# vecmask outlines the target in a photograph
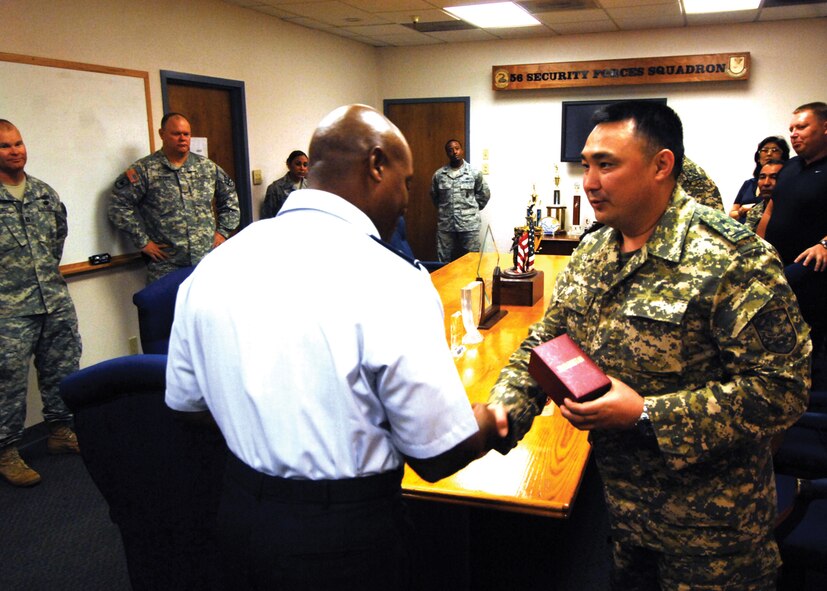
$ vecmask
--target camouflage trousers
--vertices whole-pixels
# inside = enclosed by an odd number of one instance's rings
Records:
[[[469,252],[478,252],[480,249],[480,242],[479,229],[469,232],[449,231],[437,230],[437,257],[440,262],[450,262],[460,257]]]
[[[190,266],[189,263],[186,265],[179,265],[166,260],[157,262],[148,259],[148,257],[144,257],[147,262],[147,274],[146,283],[147,285],[157,280],[167,274],[184,267]]]
[[[59,384],[62,378],[78,369],[81,352],[81,344],[76,313],[72,302],[68,301],[64,306],[50,314],[44,314],[0,319],[0,448],[15,443],[22,438],[26,413],[29,362],[33,355],[43,407],[43,417],[48,422],[71,420],[71,414],[59,395]]]
[[[680,555],[668,554],[618,542],[614,542],[611,591],[774,591],[781,562],[775,541],[770,538],[760,546],[746,548],[740,553],[720,555]]]

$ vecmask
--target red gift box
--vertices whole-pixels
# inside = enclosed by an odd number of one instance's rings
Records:
[[[529,374],[535,379],[547,396],[559,406],[565,398],[571,398],[578,402],[582,402],[595,399],[606,393],[611,387],[611,382],[604,372],[593,362],[567,334],[563,334],[532,349],[528,367]]]

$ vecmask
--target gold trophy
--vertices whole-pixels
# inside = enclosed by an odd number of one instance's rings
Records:
[[[553,235],[565,233],[566,206],[561,205],[561,199],[559,187],[560,179],[558,166],[555,164],[555,177],[554,175],[555,188],[553,194],[553,205],[547,207],[547,218],[544,219],[542,224],[544,232]]]

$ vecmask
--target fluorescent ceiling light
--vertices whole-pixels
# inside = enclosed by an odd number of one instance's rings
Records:
[[[511,2],[500,2],[487,4],[445,7],[445,11],[460,19],[470,23],[480,28],[488,29],[497,28],[508,28],[540,25],[541,23],[522,8]]]
[[[726,12],[731,12],[745,10],[754,10],[759,8],[760,0],[684,0],[684,7],[687,14],[696,14]]]

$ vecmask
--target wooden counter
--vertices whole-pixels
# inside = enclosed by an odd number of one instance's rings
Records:
[[[485,506],[498,509],[561,518],[568,517],[578,490],[590,452],[587,433],[575,430],[560,414],[552,403],[547,409],[551,416],[537,416],[530,431],[517,447],[504,456],[494,451],[452,476],[432,484],[422,480],[407,466],[402,491],[407,497],[476,506]],[[544,298],[532,307],[503,306],[509,313],[489,330],[481,330],[485,340],[481,343],[470,347],[457,362],[457,367],[471,402],[485,402],[504,365],[526,336],[529,325],[541,319],[549,301],[556,274],[566,266],[569,256],[536,256],[535,266],[545,273]],[[446,322],[446,339],[450,315],[460,309],[460,289],[475,279],[478,254],[471,253],[434,272],[431,277],[442,298]]]
[[[580,242],[580,236],[570,235],[563,233],[552,235],[544,235],[537,250],[537,254],[550,255],[570,255]]]

